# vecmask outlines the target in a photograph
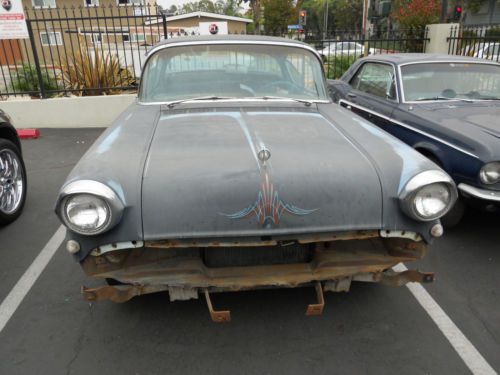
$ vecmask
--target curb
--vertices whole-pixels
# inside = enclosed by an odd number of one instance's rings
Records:
[[[24,139],[36,139],[40,137],[40,131],[37,129],[18,129],[17,131],[19,138]]]

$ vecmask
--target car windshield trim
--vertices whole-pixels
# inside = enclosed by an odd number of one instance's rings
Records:
[[[409,65],[431,64],[442,63],[448,64],[453,63],[461,64],[468,63],[472,64],[491,65],[495,66],[500,67],[500,63],[493,61],[483,61],[476,59],[457,59],[441,60],[413,61],[397,64],[398,78],[398,83],[400,88],[401,94],[401,103],[408,104],[416,104],[423,103],[427,102],[425,101],[406,100],[404,90],[402,68]],[[479,99],[479,101],[492,100],[497,100],[498,98],[494,99]],[[459,100],[456,97],[451,100]],[[437,100],[430,100],[429,102],[434,102]]]
[[[431,101],[443,101],[441,100],[448,101],[457,101],[470,102],[479,101],[482,99],[477,99],[457,98],[453,98],[441,96],[436,96],[432,97],[424,98],[419,98],[413,101],[416,101],[414,102]]]
[[[194,103],[199,102],[226,102],[230,103],[243,102],[268,102],[272,101],[281,102],[290,102],[318,104],[327,104],[332,102],[331,100],[321,99],[313,99],[309,100],[284,97],[259,97],[233,97],[214,99],[209,99],[207,98],[195,100],[196,98],[182,100],[172,101],[166,101],[150,102],[138,101],[137,104],[146,106],[151,105],[167,105],[174,104],[172,105],[180,104],[177,102],[185,103],[189,104],[190,102]]]

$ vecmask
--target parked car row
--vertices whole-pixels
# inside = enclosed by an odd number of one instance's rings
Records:
[[[324,62],[330,57],[360,57],[364,56],[365,52],[365,46],[359,43],[355,42],[327,42],[327,45],[317,51],[321,57]],[[369,48],[369,54],[376,54],[376,49],[374,48]]]
[[[500,61],[500,43],[496,42],[486,42],[482,43],[478,43],[471,45],[466,46],[463,50],[461,54],[465,56],[469,56],[483,59],[487,59],[498,62]]]

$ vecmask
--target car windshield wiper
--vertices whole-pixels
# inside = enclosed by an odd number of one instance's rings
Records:
[[[201,97],[187,98],[170,102],[166,105],[170,108],[174,107],[175,105],[190,101],[200,101],[219,100],[234,99],[234,97],[214,96],[203,96]]]
[[[483,98],[479,98],[475,100],[484,101],[482,100],[486,101],[491,100],[495,101],[499,101],[500,99],[500,97],[481,97]]]
[[[443,100],[450,101],[450,100],[467,102],[471,103],[475,101],[471,99],[461,98],[452,98],[440,96],[433,96],[435,97],[421,98],[416,99],[416,101],[430,101],[435,100],[435,101],[439,100]]]
[[[296,102],[303,103],[307,106],[311,106],[313,103],[313,101],[304,99],[300,99],[287,97],[275,96],[271,96],[265,95],[267,96],[254,97],[250,97],[250,99],[254,99],[273,100],[291,100]]]

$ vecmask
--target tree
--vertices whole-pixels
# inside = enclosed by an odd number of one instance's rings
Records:
[[[238,0],[218,0],[214,2],[210,0],[198,0],[200,1],[195,1],[184,4],[181,9],[181,13],[189,13],[198,11],[229,15],[232,16],[240,15],[239,11],[240,11]]]
[[[435,23],[439,21],[441,10],[441,1],[437,0],[395,0],[392,7],[391,18],[399,24],[402,28],[409,29],[423,29],[425,25]]]
[[[293,0],[262,0],[262,4],[264,7],[264,23],[266,31],[273,34],[277,33],[281,34],[287,32],[287,27],[291,22],[295,23],[297,21],[292,19],[294,12],[294,5]]]
[[[329,8],[333,19],[331,23],[334,28],[337,29],[347,31],[352,31],[357,34],[361,29],[362,25],[363,11],[363,0],[335,0]]]
[[[357,34],[361,28],[363,11],[362,8],[363,0],[304,0],[302,7],[308,11],[307,29],[314,32],[319,33],[325,32],[324,28],[325,12],[327,8],[326,1],[328,1],[328,31],[335,30],[351,31]]]
[[[261,7],[261,0],[238,0],[238,5],[240,5],[243,3],[249,3],[250,9],[249,13],[250,13],[254,22],[254,26],[253,24],[255,30],[259,30],[260,29]]]

